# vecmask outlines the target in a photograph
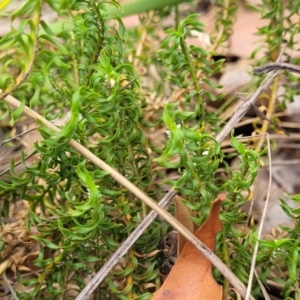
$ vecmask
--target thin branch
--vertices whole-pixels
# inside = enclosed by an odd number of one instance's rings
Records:
[[[269,178],[268,189],[265,203],[261,218],[260,224],[258,232],[255,246],[252,258],[250,272],[245,300],[248,300],[250,297],[251,290],[253,278],[253,276],[255,269],[256,258],[257,256],[259,244],[259,240],[261,237],[261,235],[266,215],[270,197],[271,192],[272,180],[272,162],[271,151],[269,133],[264,133],[267,137],[268,154],[269,164]]]
[[[24,160],[25,161],[37,153],[37,151],[35,150],[31,152],[24,157]],[[9,167],[0,173],[0,177],[4,175],[5,174],[10,171],[10,167]],[[23,161],[23,160],[20,160],[14,164],[14,168],[21,164]]]
[[[123,91],[133,83],[136,81],[137,77],[135,77],[130,81],[125,84],[125,85],[120,88],[120,91]]]
[[[296,73],[300,73],[300,66],[288,63],[282,63],[277,62],[273,63],[270,63],[270,64],[254,68],[253,72],[255,75],[263,73],[267,73],[272,71],[275,70],[285,70]]]
[[[39,126],[37,126],[35,127],[30,129],[26,131],[21,132],[20,134],[16,135],[13,137],[9,139],[5,140],[0,144],[0,148],[6,143],[10,142],[17,139],[22,136],[35,130],[39,128]]]
[[[271,299],[266,290],[263,284],[259,278],[256,270],[254,268],[254,273],[257,280],[264,296],[265,298],[265,300],[271,300]]]
[[[251,102],[251,107],[260,119],[265,121],[269,122],[269,124],[273,125],[277,130],[281,130],[283,132],[288,136],[289,136],[289,133],[288,133],[282,128],[272,120],[268,118],[252,103]],[[246,98],[239,94],[237,94],[237,97],[243,101],[246,102],[247,100]]]
[[[226,124],[216,137],[216,140],[219,142],[223,141],[225,138],[232,130],[243,117],[249,109],[255,102],[263,91],[267,89],[271,84],[277,75],[277,72],[273,71],[269,73],[265,79],[249,100],[245,102],[240,106],[232,117]]]
[[[5,271],[2,275],[3,278],[7,285],[7,286],[9,289],[12,295],[12,298],[15,300],[19,300],[19,299],[12,286],[6,276]]]

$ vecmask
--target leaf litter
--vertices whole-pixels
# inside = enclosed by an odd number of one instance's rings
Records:
[[[167,278],[159,290],[153,296],[152,300],[162,300],[166,299],[179,300],[201,300],[208,299],[217,300],[222,299],[222,288],[214,279],[211,272],[211,263],[203,254],[198,251],[192,243],[187,242],[184,246],[177,259],[175,264],[172,269]],[[195,232],[195,236],[203,242],[212,250],[214,249],[215,239],[216,233],[222,230],[222,226],[219,217],[220,208],[223,200],[227,197],[223,194],[220,194],[217,199],[213,202],[209,216],[203,225]],[[187,216],[186,210],[184,215]],[[181,201],[177,198],[177,202]]]

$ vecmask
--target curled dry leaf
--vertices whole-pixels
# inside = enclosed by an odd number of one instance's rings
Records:
[[[215,300],[222,299],[222,288],[216,282],[212,276],[211,271],[211,262],[189,242],[187,242],[179,256],[175,264],[161,288],[153,296],[152,300],[164,300],[168,299],[177,300],[208,300],[210,299]],[[196,231],[195,235],[212,250],[214,248],[215,238],[215,234],[222,230],[219,214],[221,203],[226,197],[223,193],[213,202],[209,217],[200,229]]]

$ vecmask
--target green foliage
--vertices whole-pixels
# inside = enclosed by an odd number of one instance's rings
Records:
[[[242,281],[247,282],[252,255],[257,238],[256,229],[241,230],[246,227],[244,214],[240,211],[247,198],[258,170],[261,153],[248,147],[237,137],[231,135],[231,144],[239,159],[238,168],[231,171],[227,164],[228,159],[215,137],[223,125],[220,116],[206,109],[208,103],[223,100],[223,95],[212,92],[220,88],[212,78],[222,69],[224,60],[213,61],[213,56],[232,33],[232,26],[238,6],[236,1],[217,1],[216,33],[212,37],[213,47],[209,50],[188,44],[186,40],[192,30],[203,34],[204,28],[197,14],[191,14],[175,26],[166,30],[166,37],[154,51],[149,44],[141,54],[135,50],[143,35],[135,28],[126,32],[121,19],[113,13],[112,7],[120,9],[118,1],[75,0],[71,1],[46,1],[61,17],[63,25],[59,30],[41,20],[41,2],[36,0],[27,0],[10,18],[22,18],[19,28],[14,28],[0,40],[0,50],[14,49],[13,54],[5,56],[1,62],[0,88],[3,92],[1,97],[11,94],[22,102],[22,106],[14,112],[0,100],[1,119],[12,125],[21,120],[25,104],[51,120],[62,118],[64,122],[59,133],[40,123],[39,131],[44,139],[34,145],[40,159],[19,175],[15,175],[13,160],[7,182],[0,181],[0,192],[4,203],[2,217],[8,214],[10,204],[16,199],[28,200],[29,208],[26,224],[28,230],[39,246],[39,253],[33,263],[40,271],[36,277],[19,274],[19,283],[29,290],[18,294],[20,299],[67,299],[69,290],[75,285],[77,290],[83,290],[85,276],[98,270],[129,235],[149,210],[109,175],[78,154],[68,143],[74,139],[112,167],[150,196],[158,199],[160,191],[152,180],[156,177],[164,178],[167,170],[176,170],[180,177],[164,181],[173,186],[184,196],[186,205],[194,212],[192,220],[200,225],[205,221],[212,202],[220,192],[227,192],[221,215],[223,230],[218,237],[216,252]],[[97,291],[96,299],[105,299],[113,296],[119,299],[150,299],[157,286],[161,285],[160,260],[155,256],[148,254],[155,250],[168,225],[158,219],[142,235],[117,268],[113,270]],[[283,297],[292,297],[299,280],[298,236],[299,225],[293,229],[283,228],[289,238],[260,242],[257,263],[263,283],[270,278],[281,282],[284,286]],[[292,1],[286,7],[291,14],[285,16],[283,4],[264,1],[259,11],[270,24],[259,29],[270,55],[265,60],[275,60],[284,41],[289,49],[295,48],[295,35],[299,27],[287,28],[284,24],[293,24],[290,18],[298,12],[300,6]],[[148,117],[154,110],[144,96],[151,93],[164,94],[165,90],[179,90],[183,95],[180,101],[174,100],[164,105],[163,109]],[[143,66],[156,66],[161,80],[144,87],[132,62],[135,58]],[[161,129],[164,125],[168,128],[169,136],[164,147],[153,146],[146,133],[149,128]],[[155,36],[155,22],[148,15],[140,20],[151,36]],[[282,200],[282,208],[299,223],[300,218],[299,209],[293,209]],[[286,266],[290,272],[282,279],[269,275],[270,271]],[[226,290],[228,284],[217,270],[213,271]],[[159,16],[171,15],[172,9],[167,8]],[[253,290],[256,298],[259,294],[256,282]],[[283,40],[289,31],[289,41]],[[157,163],[163,172],[157,171]],[[217,171],[224,169],[223,176]],[[0,240],[0,249],[5,244]]]
[[[203,127],[204,125],[210,121],[205,120],[205,116],[210,117],[210,114],[205,114],[203,105],[209,100],[217,101],[222,97],[218,98],[201,87],[201,80],[209,85],[213,85],[213,83],[208,77],[220,71],[222,65],[222,61],[213,62],[209,57],[211,54],[206,50],[202,48],[194,46],[187,47],[186,38],[189,31],[193,30],[197,32],[203,32],[203,24],[198,19],[198,15],[192,14],[180,23],[177,30],[170,29],[165,31],[169,35],[161,45],[161,58],[168,67],[176,72],[172,77],[172,81],[181,88],[186,89],[192,87],[190,92],[185,97],[187,104],[194,98],[197,99],[197,104],[193,108]],[[199,72],[202,71],[202,78],[197,78],[197,72]],[[190,58],[195,56],[195,59]]]
[[[300,27],[299,23],[293,21],[293,18],[299,14],[300,10],[300,3],[297,1],[289,1],[286,3],[279,1],[272,2],[265,0],[267,1],[262,1],[262,4],[254,7],[249,5],[251,9],[260,14],[261,18],[268,21],[266,25],[259,28],[257,34],[262,37],[260,46],[251,54],[253,58],[257,56],[257,54],[263,52],[263,54],[256,65],[263,64],[276,61],[279,55],[282,51],[287,54],[283,55],[282,60],[286,59],[291,63],[299,65],[300,61],[296,55],[293,55],[294,51],[299,48],[299,42],[294,36],[299,33]],[[293,102],[293,97],[295,90],[292,83],[298,82],[297,76],[290,72],[285,72],[285,75],[289,84],[284,84],[285,92],[281,94],[284,100],[278,106],[285,107],[285,101]]]
[[[238,6],[238,1],[234,0],[220,1],[218,0],[214,2],[214,3],[217,8],[216,13],[215,29],[214,40],[213,38],[214,44],[214,50],[218,49],[221,45],[222,48],[223,43],[227,41],[233,33],[232,29],[232,25],[234,24],[235,19],[235,15],[238,9],[239,5]]]
[[[83,288],[82,275],[92,271],[91,263],[98,264],[109,256],[127,236],[140,220],[141,204],[128,191],[123,189],[104,172],[83,159],[68,144],[72,138],[78,141],[145,191],[151,182],[150,159],[145,147],[145,138],[138,123],[142,115],[140,106],[139,85],[135,71],[131,65],[124,62],[123,45],[124,28],[120,19],[108,13],[102,3],[91,1],[73,1],[71,5],[65,5],[63,13],[72,18],[72,24],[56,36],[45,22],[40,22],[45,32],[38,37],[39,49],[36,53],[33,69],[28,78],[14,94],[35,109],[42,112],[49,120],[64,116],[65,124],[59,134],[42,125],[40,131],[45,140],[35,145],[40,157],[39,163],[27,168],[24,174],[16,178],[11,170],[11,184],[1,183],[1,189],[9,191],[14,191],[31,204],[27,222],[29,232],[33,225],[40,233],[32,237],[40,243],[40,253],[34,264],[43,271],[38,278],[22,281],[25,286],[33,286],[33,292],[19,294],[20,299],[46,299],[56,297],[65,298],[69,282],[67,278],[74,270],[76,275],[71,279],[77,281],[78,287]],[[30,41],[30,35],[23,33],[24,28],[11,32],[1,40],[1,45],[19,47],[28,58],[18,66],[19,73],[28,70],[35,46]],[[134,275],[153,280],[158,274],[149,278],[149,270],[139,268],[137,259],[133,257],[126,264],[124,272],[112,275],[109,286],[115,276],[120,280]],[[111,289],[121,299],[125,299],[128,293],[149,295],[142,286],[134,283],[121,292]],[[28,1],[13,17],[29,15],[39,10],[36,1]],[[146,245],[137,245],[137,251],[152,251],[158,242],[157,238]],[[12,75],[4,80],[1,88],[10,91],[7,82],[17,83]],[[13,120],[18,118],[23,108],[10,114]],[[110,24],[110,20],[116,20],[119,25],[118,29]],[[13,61],[8,59],[5,68],[11,68]],[[128,81],[133,81],[129,87],[123,88]],[[62,8],[53,3],[52,7],[58,10]],[[145,232],[144,239],[150,234]],[[119,5],[114,0],[111,4]],[[47,289],[41,288],[46,283]],[[58,285],[54,290],[53,284]]]

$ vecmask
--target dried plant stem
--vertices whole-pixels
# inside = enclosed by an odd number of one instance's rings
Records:
[[[5,271],[2,276],[2,277],[6,283],[12,295],[12,298],[15,300],[19,300],[19,299],[13,288],[10,283],[6,276]]]
[[[4,140],[0,145],[0,148],[6,143],[16,140],[20,137],[33,131],[39,128],[39,126],[37,126],[35,127],[30,129],[22,132],[21,133],[16,135],[9,139]]]
[[[276,77],[277,76],[277,72],[273,71],[268,74],[268,75],[263,82],[255,92],[250,98],[250,99],[242,104],[235,113],[232,117],[226,124],[220,132],[216,137],[216,140],[219,142],[223,141],[224,139],[232,130],[242,118],[251,106],[258,98],[262,92],[268,88]]]
[[[246,300],[250,299],[252,283],[255,270],[255,267],[256,259],[258,251],[259,243],[259,239],[260,239],[266,215],[270,197],[272,182],[272,168],[271,151],[269,133],[263,134],[267,136],[268,155],[269,165],[269,178],[268,189],[265,204],[264,202],[264,207],[261,218],[259,228],[252,258],[250,272],[245,300]]]
[[[254,268],[254,273],[257,280],[264,296],[265,298],[265,300],[271,300],[271,299],[266,290],[266,289],[263,284],[259,278],[257,273],[255,269]]]
[[[288,63],[281,63],[278,62],[274,63],[270,63],[270,64],[259,67],[256,67],[253,71],[254,74],[267,73],[273,70],[287,70],[291,72],[298,73],[300,73],[300,66]]]
[[[269,121],[266,121],[269,120],[271,120],[275,105],[277,95],[278,83],[278,78],[275,78],[272,86],[270,99],[266,114],[266,119],[268,119],[263,121],[262,129],[261,127],[261,133],[266,133],[268,129],[269,123]],[[255,150],[259,152],[261,149],[263,145],[264,137],[262,136],[257,144],[255,148]]]
[[[25,156],[23,160],[19,160],[18,162],[14,163],[14,168],[21,164],[22,162],[27,160],[36,154],[38,152],[35,150],[31,152]],[[8,172],[9,172],[10,168],[9,166],[8,168],[4,170],[0,173],[0,177],[2,176]]]

